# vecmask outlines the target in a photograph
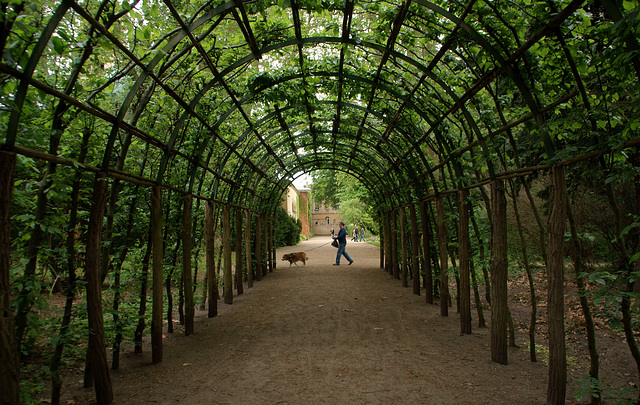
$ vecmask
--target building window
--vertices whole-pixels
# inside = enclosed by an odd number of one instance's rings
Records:
[[[329,225],[330,223],[330,219],[331,218],[327,217],[324,219],[326,220],[326,224]]]

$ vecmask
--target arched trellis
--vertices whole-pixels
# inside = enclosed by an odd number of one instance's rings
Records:
[[[359,38],[362,21],[353,21],[353,12],[375,15],[366,4],[352,1],[330,7],[342,17],[342,36],[304,36],[302,12],[310,14],[311,2],[291,0],[290,12],[294,34],[287,39],[260,47],[249,14],[272,6],[269,2],[231,1],[218,5],[206,2],[187,19],[170,0],[165,0],[169,25],[163,39],[149,46],[151,53],[140,56],[112,25],[135,8],[107,15],[108,3],[102,2],[95,15],[74,0],[63,0],[48,16],[47,24],[39,33],[37,43],[24,49],[29,58],[23,64],[0,63],[0,71],[16,84],[11,103],[2,155],[7,167],[0,196],[11,196],[14,153],[95,173],[91,234],[92,261],[100,259],[99,239],[108,178],[153,189],[156,209],[161,188],[217,205],[214,215],[222,216],[224,233],[231,225],[229,209],[265,214],[279,204],[279,195],[297,173],[323,169],[341,170],[356,177],[371,191],[375,207],[386,216],[397,211],[401,219],[415,205],[434,200],[442,204],[441,197],[490,184],[499,201],[501,180],[550,169],[556,190],[562,191],[563,167],[610,151],[590,150],[577,157],[540,162],[536,166],[494,169],[491,154],[499,152],[487,141],[532,120],[550,160],[557,152],[544,113],[555,111],[578,94],[585,100],[584,89],[577,91],[567,84],[565,94],[550,101],[534,85],[525,54],[552,36],[563,38],[561,31],[584,2],[580,1],[553,5],[553,14],[538,13],[533,31],[523,42],[499,13],[501,5],[487,4],[501,23],[495,27],[473,13],[486,10],[479,0],[448,8],[423,0],[398,3],[382,40]],[[55,49],[58,28],[75,20],[87,23],[93,39],[109,41],[128,60],[129,66],[110,79],[114,83],[130,74],[133,81],[118,106],[102,109],[99,102],[74,97],[76,79],[70,79],[63,92],[54,84],[38,79],[46,68],[48,46]],[[109,128],[102,156],[95,155],[91,163],[78,163],[73,156],[64,154],[52,137],[48,153],[37,149],[20,137],[20,127],[28,124],[25,102],[35,88],[47,97],[104,123]],[[498,130],[482,124],[479,112],[468,108],[496,78],[506,78],[524,101],[523,114],[504,120]],[[239,83],[233,81],[260,58],[290,52],[294,73],[238,97]],[[240,44],[242,56],[221,67],[212,57],[226,49],[202,47],[228,20],[236,23],[245,42]],[[244,110],[257,106],[256,98],[274,86],[290,82],[306,90],[299,104],[266,105],[268,112],[256,119]],[[180,114],[167,127],[157,126],[169,135],[164,140],[155,134],[156,127],[141,125],[137,119],[153,111],[146,106],[164,96]],[[149,157],[158,164],[138,174],[124,165],[133,139],[154,147]],[[184,63],[194,63],[185,78],[189,83],[200,62],[213,78],[203,81],[195,92],[175,84],[171,73]],[[327,45],[340,52],[339,63],[331,69],[312,69],[306,50]],[[464,154],[477,152],[488,165],[489,177],[474,181],[464,180]],[[411,34],[424,33],[418,22],[429,28],[441,27],[440,36],[431,34],[437,47],[412,48]],[[337,100],[319,102],[308,95],[317,76],[327,83],[315,90],[328,94],[329,84],[338,81]],[[458,56],[472,74],[458,81],[440,74],[454,71],[455,60],[444,60],[450,53]],[[269,246],[273,226],[265,222],[269,229],[255,243],[267,247],[266,260],[272,265],[273,246]],[[489,56],[489,69],[459,56],[465,53]],[[611,1],[601,2],[616,22],[622,20],[625,14]],[[366,170],[358,168],[364,164],[364,152],[378,152],[377,159]],[[346,92],[354,81],[364,98],[350,101]],[[553,218],[563,218],[561,192],[554,200]],[[451,145],[449,132],[465,133],[459,146]],[[562,269],[557,254],[550,265],[556,278]],[[369,61],[370,77],[352,72]],[[336,111],[331,118],[316,118],[314,111]],[[624,139],[621,148],[638,147],[637,139]],[[621,38],[630,49],[637,49],[637,39]],[[291,143],[294,156],[281,155],[279,151]],[[238,136],[224,126],[243,125]],[[356,118],[359,123],[343,123],[343,114]],[[217,104],[208,105],[217,92],[223,96]],[[548,237],[562,241],[561,228]],[[3,202],[3,213],[9,213],[10,198]],[[582,80],[574,68],[570,75],[580,84]],[[2,276],[8,271],[7,259],[3,256]],[[385,240],[391,237],[390,225],[385,225]],[[8,240],[1,240],[0,250],[7,251]],[[390,107],[382,114],[380,98]],[[304,156],[296,155],[296,148],[308,150]],[[347,53],[360,55],[361,60],[349,59]],[[638,70],[637,55],[629,62]],[[84,49],[93,49],[93,41],[87,41]],[[561,296],[562,290],[553,290],[553,297]],[[448,175],[452,190],[443,183]],[[184,212],[189,213],[189,204],[185,199]],[[9,218],[4,216],[2,226],[8,226]],[[563,354],[553,353],[552,362]],[[117,186],[112,186],[112,195],[117,195]],[[329,139],[320,146],[317,139]],[[502,208],[492,210],[504,216]],[[403,260],[408,255],[403,244]],[[420,51],[429,57],[418,58]],[[344,169],[335,163],[346,162]]]

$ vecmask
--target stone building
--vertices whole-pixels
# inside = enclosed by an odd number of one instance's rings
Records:
[[[334,208],[326,205],[322,202],[317,202],[313,201],[312,220],[312,233],[316,236],[330,235],[331,229],[334,229],[336,234],[338,233],[339,227],[340,216]]]

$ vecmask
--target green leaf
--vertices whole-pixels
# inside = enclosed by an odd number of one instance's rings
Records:
[[[64,49],[64,48],[62,40],[58,37],[52,36],[50,42],[55,52],[62,56]]]
[[[634,10],[637,6],[637,2],[636,2],[629,0],[624,0],[623,3],[623,7],[625,10],[630,12]]]

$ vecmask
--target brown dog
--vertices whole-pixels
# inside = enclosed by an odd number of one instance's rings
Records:
[[[292,253],[284,254],[282,260],[283,261],[289,261],[291,268],[291,264],[295,264],[297,266],[297,261],[302,261],[306,267],[306,263],[307,257],[305,252],[299,252],[297,253]]]

